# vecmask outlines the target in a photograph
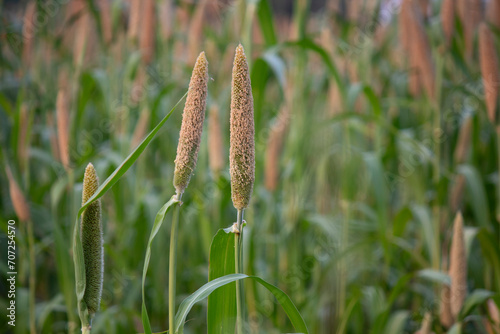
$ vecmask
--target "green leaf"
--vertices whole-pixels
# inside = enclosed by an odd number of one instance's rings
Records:
[[[393,220],[393,234],[398,237],[402,237],[405,230],[408,222],[413,218],[413,215],[410,209],[406,206],[405,206],[396,214]]]
[[[0,107],[10,116],[14,116],[15,114],[13,110],[13,107],[11,103],[7,97],[2,93],[0,93]]]
[[[462,324],[459,322],[457,322],[451,327],[447,333],[450,334],[461,334],[461,328]]]
[[[433,282],[438,283],[444,285],[450,285],[451,281],[450,277],[446,274],[442,272],[431,269],[425,269],[417,272],[417,277],[423,278]]]
[[[260,278],[255,276],[248,276],[244,274],[231,274],[216,279],[207,283],[201,287],[195,292],[184,300],[181,304],[176,315],[175,322],[175,332],[179,331],[182,332],[186,318],[194,304],[206,298],[214,291],[218,288],[241,279],[249,278],[254,280],[262,285],[274,295],[288,316],[297,333],[309,333],[306,325],[302,317],[293,303],[290,299],[284,292]]]
[[[85,267],[83,255],[83,250],[81,242],[79,218],[86,208],[93,202],[104,195],[126,172],[134,163],[138,158],[161,128],[169,118],[175,109],[188,93],[186,93],[176,104],[170,111],[147,136],[120,165],[114,171],[101,185],[97,190],[79,210],[77,214],[73,235],[73,251],[75,270],[75,277],[77,300],[80,318],[84,327],[90,325],[90,321],[87,307],[83,299],[86,287],[85,276]]]
[[[235,331],[236,317],[236,298],[235,294],[236,284],[233,282],[219,288],[214,291],[208,298],[207,318],[208,334],[229,333]],[[235,245],[234,241],[235,235],[224,229],[220,229],[213,239],[210,249],[209,272],[209,282],[224,276],[235,273]]]
[[[78,212],[79,217],[87,207],[94,201],[103,196],[106,191],[110,189],[128,170],[132,166],[142,153],[154,137],[159,131],[165,123],[168,120],[175,109],[177,107],[187,94],[187,91],[183,96],[170,111],[156,126],[148,135],[134,150],[122,163],[121,165],[117,167],[113,173],[102,183],[93,196],[89,198],[87,202],[80,208]]]
[[[428,257],[432,259],[432,254],[435,254],[436,250],[436,246],[434,241],[435,236],[434,234],[433,223],[430,212],[429,208],[425,206],[417,205],[413,205],[411,209],[414,217],[421,225],[424,239],[428,252]]]
[[[362,88],[364,93],[371,105],[373,110],[373,113],[377,116],[375,117],[380,117],[382,114],[382,108],[380,103],[380,99],[370,86],[366,85]]]
[[[489,261],[493,270],[495,277],[494,281],[496,284],[497,292],[500,287],[500,251],[498,245],[498,243],[492,233],[485,229],[481,229],[477,235],[477,239],[479,240],[482,251],[483,256]]]
[[[257,14],[261,31],[267,46],[271,46],[277,43],[277,39],[274,27],[273,22],[272,12],[270,4],[268,0],[260,0],[258,4],[257,10]]]
[[[310,50],[317,53],[320,56],[330,72],[330,73],[334,78],[338,86],[342,96],[343,100],[345,100],[346,94],[345,88],[338,70],[336,66],[330,57],[327,51],[319,45],[310,39],[306,38],[295,42],[288,42],[283,45],[286,46],[295,46]]]
[[[283,91],[284,91],[286,78],[285,76],[286,68],[285,64],[282,58],[277,54],[276,49],[271,50],[267,51],[263,54],[261,58],[267,63],[276,77]]]
[[[384,331],[384,333],[389,334],[396,334],[403,333],[404,331],[405,325],[409,317],[409,312],[405,310],[400,310],[402,311],[396,311],[390,318]]]
[[[175,196],[171,196],[173,197],[165,204],[161,208],[156,215],[154,223],[147,246],[142,276],[142,309],[141,314],[144,330],[146,334],[151,334],[152,332],[145,302],[145,293],[144,289],[146,276],[150,260],[151,254],[151,247],[153,240],[161,227],[164,220],[166,214],[170,208],[174,205],[179,203]]]
[[[475,307],[486,302],[486,300],[494,295],[494,293],[490,291],[481,289],[477,289],[472,292],[466,299],[463,306],[459,316],[459,320],[462,320],[468,315],[472,312]]]
[[[83,248],[81,242],[80,229],[79,218],[78,216],[76,222],[74,226],[73,241],[73,251],[75,270],[75,283],[79,315],[82,322],[82,327],[86,327],[90,325],[90,320],[88,316],[88,310],[86,305],[83,299],[86,287],[85,266],[83,254]]]
[[[347,92],[347,100],[346,107],[349,109],[354,109],[355,102],[356,102],[364,87],[361,83],[353,83],[348,87]]]
[[[490,220],[488,204],[487,197],[482,181],[481,177],[477,169],[472,166],[468,165],[462,165],[458,167],[458,172],[464,175],[466,179],[467,189],[470,195],[470,199],[472,207],[476,220],[481,227],[487,227],[491,225]]]

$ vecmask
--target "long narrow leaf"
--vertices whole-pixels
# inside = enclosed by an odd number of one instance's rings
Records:
[[[331,74],[335,80],[341,92],[343,99],[345,99],[347,94],[345,90],[344,84],[337,68],[333,61],[331,59],[327,51],[319,45],[310,39],[306,38],[301,40],[292,42],[287,42],[282,45],[294,47],[293,46],[299,47],[310,50],[317,53],[322,59]]]
[[[185,320],[192,307],[198,302],[208,297],[216,289],[230,283],[247,278],[255,280],[271,292],[276,298],[289,318],[295,329],[300,333],[309,334],[306,324],[296,307],[288,296],[281,290],[273,285],[268,283],[259,277],[242,274],[231,274],[219,278],[209,282],[204,285],[182,302],[177,312],[175,320],[175,332],[182,332]]]
[[[78,212],[78,216],[80,216],[89,204],[103,196],[105,192],[111,188],[128,170],[135,162],[162,127],[169,118],[175,109],[181,102],[187,94],[187,91],[184,95],[175,105],[170,111],[156,126],[148,135],[121,164],[115,170],[101,185],[93,196],[89,198],[87,202],[82,206]]]
[[[267,47],[277,44],[277,39],[274,27],[272,12],[269,0],[260,0],[258,4],[257,10],[257,14],[259,22],[260,27]]]
[[[166,214],[170,208],[174,205],[180,202],[173,196],[158,212],[155,219],[154,223],[147,246],[142,276],[142,310],[141,314],[144,330],[146,334],[151,334],[152,332],[145,302],[145,293],[144,289],[146,276],[150,260],[151,254],[151,247],[153,240],[161,227],[164,220]]]
[[[175,109],[188,93],[186,92],[170,111],[147,136],[120,165],[114,171],[101,185],[94,194],[78,211],[74,227],[73,238],[73,248],[75,271],[75,280],[78,308],[80,318],[82,322],[82,326],[86,326],[90,325],[90,321],[87,307],[83,299],[86,287],[85,274],[85,266],[81,241],[79,220],[81,215],[84,211],[91,203],[104,195],[126,172],[134,163],[145,149],[154,137],[169,118]]]
[[[475,307],[486,302],[486,300],[495,295],[496,294],[490,291],[481,289],[477,289],[472,292],[466,299],[459,315],[459,320],[463,320],[467,316],[473,311]]]

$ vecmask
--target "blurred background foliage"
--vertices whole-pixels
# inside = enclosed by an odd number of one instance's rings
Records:
[[[0,94],[1,220],[16,219],[18,251],[17,326],[13,329],[0,321],[1,332],[29,333],[29,277],[33,277],[37,333],[79,333],[70,238],[75,216],[81,202],[83,170],[91,161],[103,181],[185,93],[194,61],[202,49],[208,55],[210,76],[207,118],[198,165],[185,196],[181,220],[178,295],[179,301],[207,282],[210,241],[218,229],[232,225],[236,215],[230,199],[228,160],[230,79],[235,46],[242,41],[249,59],[255,103],[256,153],[256,181],[252,202],[246,216],[245,273],[258,275],[284,290],[297,305],[312,333],[500,333],[498,309],[500,282],[500,228],[498,95],[498,59],[495,73],[491,53],[496,57],[500,30],[499,0],[424,1],[202,0],[56,0],[48,1],[1,1]],[[157,211],[173,192],[173,165],[181,118],[180,107],[133,167],[102,200],[105,248],[105,275],[102,305],[92,327],[95,333],[141,333],[141,273],[147,239]],[[453,219],[459,210],[464,215],[466,258],[461,264],[467,268],[467,300],[453,327],[440,319],[441,289],[449,283],[448,268]],[[155,240],[146,288],[149,313],[154,332],[167,329],[168,228],[163,228]],[[292,327],[270,294],[249,281],[245,286],[248,333],[276,333]],[[204,333],[206,326],[206,304],[199,304],[188,317],[186,333]],[[479,30],[484,21],[493,41],[489,59],[485,60]],[[1,249],[6,254],[7,224],[1,223]],[[2,277],[0,308],[7,308],[6,286]],[[30,227],[33,238],[34,268],[29,266]],[[1,276],[8,271],[2,254]]]

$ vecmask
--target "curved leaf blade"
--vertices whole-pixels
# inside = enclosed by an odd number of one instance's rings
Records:
[[[187,315],[193,306],[198,302],[206,298],[214,291],[218,288],[235,281],[247,278],[255,280],[271,292],[276,298],[288,316],[295,329],[300,333],[309,334],[306,324],[296,307],[288,296],[280,289],[258,277],[254,276],[250,276],[243,274],[231,274],[216,279],[207,283],[201,287],[195,292],[184,300],[181,304],[177,312],[175,319],[175,332],[182,332],[182,331]]]
[[[481,289],[478,289],[474,291],[467,297],[465,301],[462,309],[459,316],[459,319],[463,320],[464,318],[472,312],[475,307],[485,302],[487,302],[485,301],[496,294],[490,291]]]
[[[168,113],[143,140],[100,186],[97,190],[79,210],[77,215],[73,233],[73,257],[75,269],[75,281],[78,309],[80,318],[84,327],[90,325],[90,321],[87,307],[83,299],[86,287],[85,274],[85,267],[83,255],[83,250],[81,242],[79,219],[86,208],[93,202],[101,197],[123,176],[139,157],[172,114],[175,109],[187,95],[187,91]]]
[[[145,302],[145,288],[144,290],[146,276],[150,261],[151,253],[151,247],[153,240],[158,232],[163,223],[165,216],[168,211],[172,206],[180,203],[175,196],[171,196],[173,197],[165,204],[161,208],[156,215],[154,223],[147,246],[142,276],[142,303],[141,316],[144,329],[146,334],[152,334],[152,332]]]
[[[85,204],[80,208],[78,212],[78,216],[80,216],[89,204],[103,196],[106,191],[110,189],[128,170],[132,166],[142,153],[162,127],[169,118],[175,109],[187,95],[187,91],[184,95],[175,105],[170,111],[154,128],[122,163],[121,165],[117,167],[113,173],[102,183],[93,196],[91,196]]]

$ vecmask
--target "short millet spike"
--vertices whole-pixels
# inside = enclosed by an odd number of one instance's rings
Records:
[[[99,199],[90,204],[83,212],[81,220],[81,237],[85,267],[86,286],[83,300],[86,304],[91,317],[98,311],[102,293],[104,264],[103,253],[103,236],[101,220],[101,204]],[[89,163],[85,171],[83,183],[82,205],[86,203],[91,196],[97,191],[99,184],[97,175],[93,165]]]

